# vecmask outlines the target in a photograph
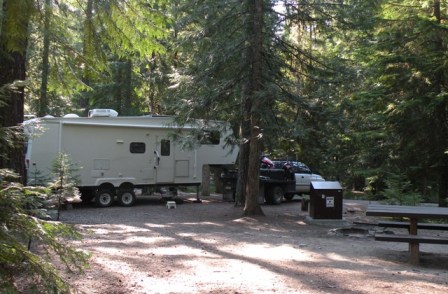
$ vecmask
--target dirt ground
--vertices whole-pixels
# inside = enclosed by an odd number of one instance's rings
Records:
[[[202,197],[202,203],[194,203],[194,195],[179,195],[184,201],[174,209],[168,209],[160,199],[152,197],[138,200],[136,206],[127,208],[116,206],[102,209],[83,205],[62,212],[60,220],[76,225],[85,237],[82,241],[77,241],[74,245],[92,253],[91,266],[83,275],[65,274],[78,289],[87,293],[346,293],[448,293],[448,246],[438,245],[421,245],[421,266],[413,266],[408,263],[407,244],[374,241],[372,234],[375,227],[366,225],[352,226],[353,221],[372,222],[374,218],[366,217],[364,212],[367,201],[344,201],[344,220],[354,229],[339,231],[334,229],[342,227],[342,222],[331,222],[325,225],[307,222],[308,213],[301,210],[301,200],[294,200],[278,205],[261,205],[266,217],[252,218],[242,217],[241,208],[235,208],[232,203],[222,201],[222,195]]]

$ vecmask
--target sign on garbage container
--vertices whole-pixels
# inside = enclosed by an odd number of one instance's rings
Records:
[[[326,197],[326,205],[327,209],[329,207],[334,207],[335,204],[334,197]]]

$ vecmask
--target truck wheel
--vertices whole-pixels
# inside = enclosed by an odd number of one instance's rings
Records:
[[[130,206],[134,205],[136,198],[135,193],[131,190],[125,190],[121,192],[120,192],[118,196],[118,201],[121,206]]]
[[[273,204],[281,204],[283,200],[284,196],[284,193],[282,188],[278,186],[274,186],[270,191],[270,202]]]
[[[110,190],[102,190],[98,191],[96,196],[95,199],[95,203],[100,207],[108,207],[112,205],[114,199],[114,195],[112,191]]]

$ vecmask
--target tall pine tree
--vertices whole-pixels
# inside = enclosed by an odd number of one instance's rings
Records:
[[[26,75],[26,53],[28,37],[28,28],[31,17],[34,11],[34,4],[32,0],[4,0],[1,2],[0,37],[0,85],[1,89],[0,96],[0,128],[7,128],[16,127],[23,121],[24,113],[24,86],[18,81],[25,81]],[[25,176],[23,152],[23,146],[20,141],[16,142],[10,137],[6,137],[2,136],[1,140],[0,161],[0,168],[9,168],[19,173],[22,177],[22,181],[25,181]]]

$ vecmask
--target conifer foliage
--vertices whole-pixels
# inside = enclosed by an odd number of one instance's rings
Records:
[[[369,113],[364,118],[376,124],[376,144],[371,150],[381,151],[381,157],[376,157],[382,168],[394,172],[398,175],[406,174],[406,178],[427,198],[429,193],[433,193],[438,190],[439,205],[446,206],[448,197],[448,157],[446,151],[448,147],[448,73],[446,53],[447,47],[446,17],[447,5],[446,1],[382,1],[378,9],[378,16],[368,49],[364,48],[368,53],[362,58],[366,65],[364,69],[367,77],[363,84],[363,88],[358,95]],[[358,145],[358,148],[367,150],[368,146]],[[359,107],[358,112],[363,111]]]
[[[0,288],[6,293],[36,292],[41,293],[68,293],[72,290],[69,284],[61,277],[59,272],[51,262],[58,259],[66,266],[68,270],[81,272],[86,265],[88,255],[67,244],[69,240],[79,239],[80,235],[71,227],[60,222],[48,221],[49,216],[45,208],[45,204],[52,195],[50,189],[35,187],[25,187],[16,181],[18,176],[9,170],[1,169],[0,174]]]
[[[260,0],[252,1],[218,1],[204,0],[196,3],[185,1],[178,8],[179,27],[177,37],[181,61],[173,75],[174,86],[178,99],[168,102],[173,112],[179,114],[181,120],[188,121],[195,118],[216,119],[226,120],[232,123],[234,130],[241,129],[240,140],[239,188],[237,193],[238,201],[244,202],[246,214],[263,214],[257,202],[259,163],[263,139],[263,128],[267,123],[266,119],[279,88],[276,83],[281,76],[275,47],[276,15],[273,11],[273,2]]]

